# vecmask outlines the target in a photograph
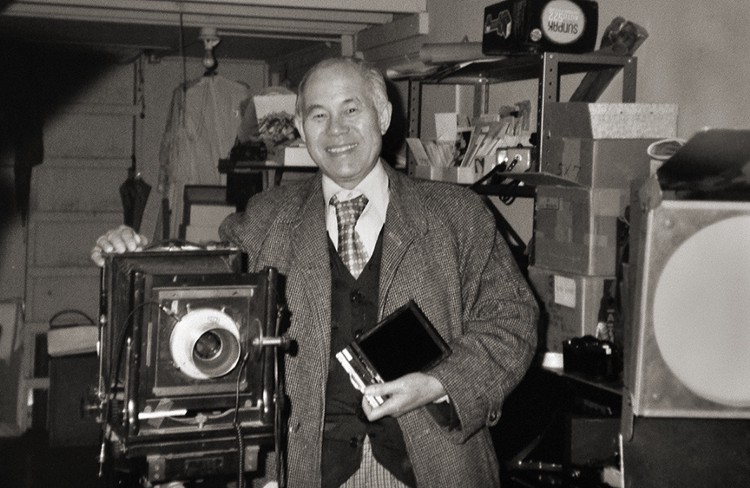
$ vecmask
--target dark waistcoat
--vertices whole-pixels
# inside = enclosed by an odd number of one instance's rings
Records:
[[[335,354],[351,342],[355,336],[372,328],[377,323],[378,297],[378,284],[382,251],[382,231],[372,256],[359,277],[355,280],[340,258],[333,244],[329,241],[329,250],[332,276],[331,311],[332,321],[330,366],[326,389],[326,411],[323,442],[322,463],[323,488],[337,488],[356,472],[361,462],[362,446],[365,435],[369,437],[375,459],[401,481],[409,486],[417,486],[401,431],[396,420],[390,416],[372,423],[368,421],[361,408],[362,394],[353,387],[347,374],[335,358]]]

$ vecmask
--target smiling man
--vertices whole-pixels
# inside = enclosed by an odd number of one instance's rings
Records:
[[[494,218],[477,194],[459,186],[410,178],[389,167],[379,156],[383,135],[390,124],[391,110],[382,76],[356,59],[328,59],[313,67],[299,84],[296,125],[320,171],[310,179],[268,190],[251,198],[244,213],[229,216],[221,225],[221,236],[247,253],[249,272],[273,266],[286,278],[285,293],[290,316],[289,337],[297,343],[297,354],[286,359],[285,375],[290,404],[287,453],[289,487],[498,487],[499,469],[488,428],[498,421],[504,400],[524,375],[534,353],[537,305],[506,244],[496,229]],[[373,409],[335,359],[336,352],[410,299],[416,302],[452,349],[451,356],[426,373],[414,373],[384,384],[368,386],[365,393],[384,397],[384,403]],[[91,257],[101,263],[101,253],[137,249],[144,239],[123,228],[100,237]]]
[[[360,65],[335,59],[322,62],[304,78],[300,85],[297,106],[296,125],[313,159],[326,176],[344,188],[351,189],[366,177],[379,162],[382,139],[390,123],[392,107],[385,94],[385,86],[383,80]]]

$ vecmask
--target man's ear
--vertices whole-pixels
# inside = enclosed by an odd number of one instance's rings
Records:
[[[386,102],[378,111],[378,116],[381,133],[383,136],[386,132],[390,124],[392,112],[392,105],[390,102]]]
[[[303,124],[301,119],[300,116],[295,115],[294,120],[294,124],[297,130],[300,135],[301,140],[306,143],[306,139],[305,137]]]

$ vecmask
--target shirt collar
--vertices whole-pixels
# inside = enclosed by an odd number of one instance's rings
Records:
[[[337,195],[341,201],[345,201],[363,194],[366,196],[369,202],[368,206],[376,213],[380,221],[384,223],[389,199],[388,188],[389,178],[380,159],[367,176],[352,190],[348,190],[343,188],[326,175],[322,175],[322,185],[323,193],[326,205],[328,205],[332,196]],[[370,208],[366,210],[370,213]]]

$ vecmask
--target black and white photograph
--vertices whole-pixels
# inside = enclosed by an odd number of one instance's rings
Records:
[[[0,488],[730,488],[750,486],[750,62],[750,3],[627,0],[0,0]]]

